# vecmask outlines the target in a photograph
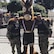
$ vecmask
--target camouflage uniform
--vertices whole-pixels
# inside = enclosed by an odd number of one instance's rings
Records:
[[[38,30],[39,40],[39,45],[41,53],[42,54],[48,54],[48,38],[49,32],[49,28],[48,28],[46,23],[45,20],[41,20],[41,18],[38,24],[38,28],[37,26]]]
[[[12,53],[14,54],[15,50],[14,49],[16,44],[17,52],[17,54],[21,54],[21,47],[20,34],[20,26],[19,21],[13,21],[16,19],[12,19],[11,21],[10,19],[7,27],[7,36],[10,42],[12,49]]]

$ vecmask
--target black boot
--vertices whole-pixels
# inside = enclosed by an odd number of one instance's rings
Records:
[[[12,49],[12,53],[15,54],[15,51],[13,46]]]
[[[15,50],[12,50],[12,53],[15,54]]]

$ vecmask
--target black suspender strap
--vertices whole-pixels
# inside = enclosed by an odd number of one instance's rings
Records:
[[[25,28],[24,20],[22,20],[22,22],[25,32],[26,30],[26,26]]]
[[[23,19],[22,22],[25,32],[26,31],[26,27]],[[35,20],[34,20],[31,30],[32,31],[33,31],[35,24]]]
[[[33,31],[35,24],[35,20],[34,20],[31,30],[32,31]]]

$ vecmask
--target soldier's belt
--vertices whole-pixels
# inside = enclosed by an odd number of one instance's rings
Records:
[[[24,31],[24,33],[30,33],[34,31],[26,31],[28,30]]]

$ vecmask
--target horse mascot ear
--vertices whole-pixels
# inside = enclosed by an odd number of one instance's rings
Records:
[[[26,0],[22,0],[21,3],[24,8],[25,6],[25,10],[27,11],[24,12],[29,14],[29,12],[32,16],[32,18],[34,18],[34,14],[33,7],[33,0],[28,0],[24,1]]]
[[[25,0],[27,1],[23,0],[22,1],[22,5],[26,7],[26,8],[29,7],[27,8],[31,7],[33,0]]]
[[[25,0],[27,1],[23,0],[21,2],[22,6],[26,8],[26,11],[30,11],[29,10],[32,5],[32,1],[34,0]]]

